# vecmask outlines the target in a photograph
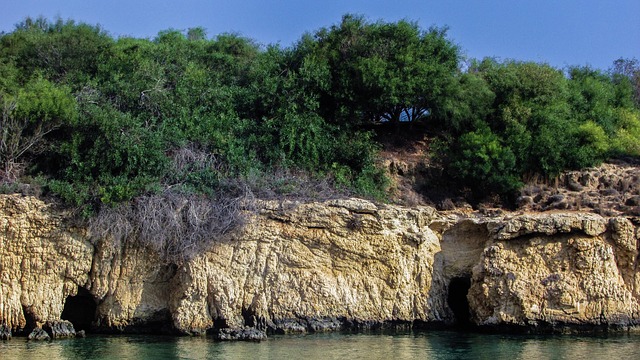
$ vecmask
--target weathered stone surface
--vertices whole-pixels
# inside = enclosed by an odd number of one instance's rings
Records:
[[[0,340],[9,340],[12,338],[12,334],[11,329],[10,327],[4,324],[0,324]]]
[[[263,331],[253,328],[247,327],[235,329],[227,328],[219,329],[215,336],[216,339],[222,341],[261,341],[267,339],[267,334]]]
[[[75,294],[79,286],[88,290],[97,303],[95,325],[98,330],[132,331],[141,326],[144,331],[157,331],[161,328],[197,336],[213,328],[226,328],[221,332],[232,338],[246,335],[227,335],[247,328],[278,333],[333,331],[341,328],[374,326],[378,324],[451,323],[455,319],[447,298],[452,279],[471,279],[467,298],[473,323],[481,325],[534,325],[547,324],[635,326],[640,318],[640,275],[638,268],[638,232],[635,223],[624,217],[609,218],[586,213],[501,214],[491,217],[468,214],[441,214],[431,207],[408,208],[388,205],[383,206],[359,199],[334,200],[324,203],[264,202],[243,231],[213,241],[210,248],[180,266],[164,263],[157,254],[132,242],[117,243],[107,237],[91,243],[85,230],[69,226],[62,215],[37,199],[13,195],[0,195],[0,322],[13,332],[24,331],[27,322],[38,329],[59,322],[66,297]]]
[[[537,236],[521,241],[497,241],[484,250],[481,261],[474,269],[471,287],[468,296],[473,321],[480,325],[511,325],[534,326],[541,324],[602,325],[635,326],[640,318],[640,308],[637,295],[633,290],[633,283],[624,282],[623,271],[617,266],[614,248],[604,237],[590,237],[583,234],[567,234],[553,237]]]
[[[18,195],[0,195],[0,321],[14,331],[25,328],[27,321],[26,316],[37,326],[41,326],[47,321],[59,320],[61,315],[66,297],[70,295],[75,295],[79,286],[85,286],[88,282],[92,262],[93,248],[81,229],[76,229],[62,222],[64,215],[49,208],[45,203],[32,197],[25,197]]]
[[[216,321],[222,321],[230,327],[239,328],[250,322],[267,329],[275,331],[282,328],[281,320],[293,320],[287,327],[287,331],[309,331],[305,325],[293,326],[296,319],[303,323],[308,319],[344,318],[366,321],[410,320],[442,321],[445,311],[441,303],[431,303],[429,294],[435,281],[432,277],[434,256],[440,249],[437,236],[428,226],[435,214],[431,209],[406,210],[391,207],[378,210],[374,213],[352,212],[353,204],[343,208],[334,202],[330,207],[319,203],[302,204],[284,213],[278,210],[264,212],[253,220],[244,232],[230,239],[221,239],[208,251],[179,269],[174,279],[171,306],[175,326],[179,329],[208,328]],[[349,224],[356,216],[360,226],[350,228]]]
[[[58,321],[49,321],[44,324],[42,328],[53,339],[68,338],[72,338],[76,336],[76,332],[72,323],[63,319]]]
[[[521,191],[522,197],[530,197],[532,201],[525,201],[516,203],[521,211],[545,211],[555,209],[589,212],[610,216],[639,216],[638,207],[640,203],[640,163],[636,159],[629,158],[614,160],[596,167],[561,173],[554,181],[544,184],[529,183]]]
[[[587,213],[535,213],[516,216],[511,218],[505,218],[503,221],[495,223],[491,227],[490,231],[496,240],[506,240],[528,235],[532,235],[541,234],[549,236],[566,233],[575,232],[580,232],[590,236],[595,236],[600,235],[606,231],[607,225],[606,219],[599,215]]]
[[[344,208],[351,212],[355,213],[370,214],[374,214],[378,210],[377,206],[373,203],[369,201],[361,199],[354,198],[350,199],[340,199],[330,200],[324,203],[328,206],[335,207]]]
[[[32,331],[28,336],[29,341],[30,340],[41,341],[46,341],[51,340],[51,338],[49,334],[44,330],[41,328],[37,327],[32,330]]]
[[[144,325],[149,322],[160,323],[171,321],[168,310],[169,306],[170,282],[175,273],[175,267],[164,264],[154,252],[131,243],[119,244],[113,244],[112,239],[101,239],[95,246],[95,251],[88,288],[97,300],[97,313],[96,326],[105,330],[122,331]]]

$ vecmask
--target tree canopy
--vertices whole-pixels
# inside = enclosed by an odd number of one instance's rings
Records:
[[[609,73],[583,66],[560,70],[542,63],[464,59],[460,48],[448,37],[446,28],[433,27],[424,30],[411,21],[371,22],[359,15],[345,15],[339,23],[303,35],[294,46],[260,45],[250,39],[230,33],[209,37],[203,28],[161,31],[154,39],[114,38],[100,27],[71,21],[28,18],[11,32],[0,34],[0,105],[2,109],[0,148],[0,181],[5,184],[21,181],[37,181],[44,190],[88,211],[170,188],[187,193],[210,194],[221,190],[232,179],[251,181],[277,171],[304,173],[314,178],[330,179],[333,186],[383,200],[388,181],[378,159],[380,129],[394,128],[398,137],[420,133],[437,140],[431,154],[451,182],[480,196],[491,193],[511,194],[531,175],[553,176],[566,169],[591,166],[611,156],[640,154],[639,76],[637,59],[618,59]]]

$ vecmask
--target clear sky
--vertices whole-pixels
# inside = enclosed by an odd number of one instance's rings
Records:
[[[473,58],[491,57],[542,62],[561,68],[570,65],[587,65],[606,70],[619,57],[640,59],[640,0],[396,0],[392,1],[372,0],[325,0],[315,1],[293,0],[41,0],[0,0],[0,31],[9,32],[27,16],[70,19],[95,25],[99,24],[113,36],[128,36],[152,38],[160,31],[170,29],[186,30],[191,27],[203,26],[209,36],[225,32],[235,32],[264,44],[280,43],[283,47],[291,45],[304,33],[338,23],[344,13],[362,14],[370,20],[396,21],[402,19],[416,21],[425,29],[432,25],[449,27],[449,37],[460,46],[467,56]]]

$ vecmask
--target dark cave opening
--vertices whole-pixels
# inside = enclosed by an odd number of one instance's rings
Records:
[[[447,301],[447,302],[454,315],[455,320],[454,325],[458,327],[466,327],[470,325],[470,316],[469,303],[467,297],[467,295],[471,285],[471,281],[470,277],[455,277],[450,280]]]
[[[36,319],[31,308],[32,307],[28,307],[22,306],[23,312],[23,314],[25,318],[25,323],[26,321],[25,327],[20,331],[23,333],[27,335],[36,327]]]
[[[68,296],[65,302],[62,314],[61,319],[70,321],[73,325],[76,331],[83,330],[87,331],[91,330],[92,324],[95,321],[97,305],[93,297],[89,291],[82,287],[78,287],[77,295],[73,296]]]

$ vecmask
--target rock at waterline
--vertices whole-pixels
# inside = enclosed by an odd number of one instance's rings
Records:
[[[221,329],[217,332],[215,336],[216,340],[229,341],[259,341],[266,340],[267,336],[265,332],[254,328],[248,327],[242,328],[225,328]]]
[[[42,341],[50,340],[51,338],[47,332],[41,328],[36,328],[29,334],[28,338],[29,340]]]
[[[1,324],[3,325],[0,325],[0,340],[10,340],[12,337],[11,329],[5,324]]]
[[[53,339],[64,338],[71,338],[76,337],[76,332],[72,323],[66,320],[62,320],[58,321],[46,322],[43,328]]]

